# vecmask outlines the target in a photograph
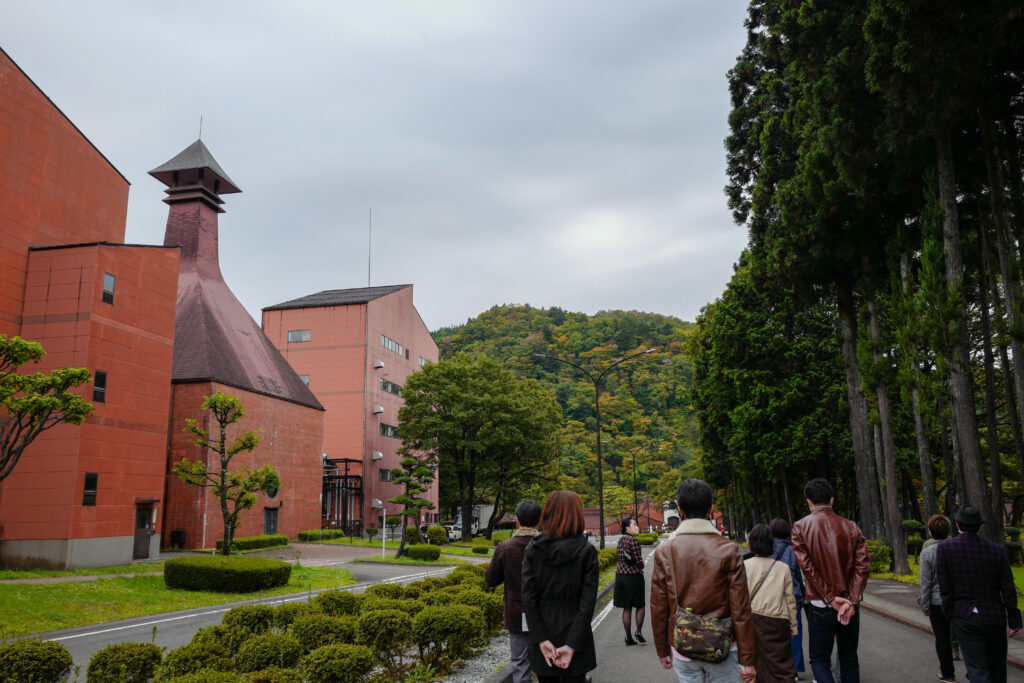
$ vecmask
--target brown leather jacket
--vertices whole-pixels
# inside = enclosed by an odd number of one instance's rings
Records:
[[[755,637],[745,571],[739,547],[731,541],[721,536],[709,521],[693,519],[683,521],[677,531],[655,550],[650,602],[652,630],[658,657],[670,656],[676,604],[681,604],[707,617],[732,617],[739,664],[752,667],[755,662]],[[677,596],[673,600],[669,562],[674,563],[677,584],[674,588]]]
[[[792,529],[792,547],[798,564],[804,575],[806,584],[805,600],[821,600],[828,604],[837,596],[845,598],[858,605],[861,600],[870,571],[870,563],[863,534],[855,523],[838,515],[830,508],[817,508],[810,514],[795,523]]]

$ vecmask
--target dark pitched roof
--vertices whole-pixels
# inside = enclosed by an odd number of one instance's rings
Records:
[[[262,311],[335,306],[340,305],[362,304],[412,286],[410,283],[401,285],[331,290],[327,290],[296,299],[263,308]]]
[[[178,171],[207,168],[219,177],[222,182],[219,194],[224,194],[241,192],[237,185],[230,179],[200,139],[195,142],[170,160],[150,171],[148,173],[170,187],[173,183],[173,172]]]

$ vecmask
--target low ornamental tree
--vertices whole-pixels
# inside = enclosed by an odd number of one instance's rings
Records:
[[[0,482],[9,476],[27,448],[41,433],[61,423],[80,424],[93,412],[92,404],[70,390],[91,380],[90,372],[83,368],[58,368],[49,373],[20,374],[19,369],[27,363],[39,361],[45,353],[43,346],[37,342],[0,334]]]
[[[408,519],[418,520],[422,509],[433,509],[434,505],[430,500],[422,497],[433,480],[433,475],[436,465],[432,458],[426,457],[416,457],[407,454],[400,462],[400,466],[392,469],[393,476],[393,483],[404,485],[404,491],[387,502],[403,505],[401,515],[405,521],[403,526],[409,527]],[[407,535],[404,532],[395,558],[401,557],[405,554]]]
[[[171,468],[185,484],[211,489],[219,501],[224,522],[224,532],[221,554],[229,555],[240,512],[251,508],[256,504],[258,492],[276,492],[282,484],[277,473],[270,465],[264,465],[254,470],[247,467],[242,471],[229,472],[228,467],[233,457],[242,452],[252,452],[261,438],[255,431],[247,430],[228,444],[227,427],[236,423],[246,414],[240,400],[228,394],[217,392],[211,396],[203,397],[202,410],[211,412],[217,426],[212,435],[194,419],[187,419],[184,431],[192,435],[192,444],[219,455],[219,468],[210,469],[205,459],[190,461],[184,458]]]

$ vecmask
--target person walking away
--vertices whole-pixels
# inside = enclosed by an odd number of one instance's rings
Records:
[[[598,566],[597,551],[583,535],[584,519],[580,498],[575,492],[562,490],[549,494],[539,521],[540,532],[527,546],[524,554],[522,573],[523,606],[525,611],[530,644],[529,651],[530,664],[540,683],[584,683],[587,672],[596,668],[596,655],[591,623],[595,606],[598,582]]]
[[[641,633],[645,617],[645,601],[644,562],[641,551],[641,547],[636,537],[641,532],[635,518],[628,516],[622,519],[620,526],[624,532],[617,544],[617,565],[615,578],[613,603],[615,607],[622,608],[622,621],[625,631],[625,644],[628,646],[646,642]],[[631,632],[631,615],[634,609],[636,626],[635,641]]]
[[[833,646],[837,646],[841,683],[859,683],[859,663],[857,653],[859,634],[859,614],[858,609],[870,570],[869,559],[863,534],[855,523],[836,514],[833,509],[834,498],[830,484],[826,479],[817,478],[808,482],[803,492],[811,513],[795,523],[792,530],[792,549],[805,580],[805,598],[808,602],[809,655],[814,678],[817,683],[835,683],[830,664]]]
[[[653,639],[658,656],[664,669],[675,668],[680,683],[736,683],[741,679],[746,683],[755,681],[755,634],[744,567],[738,546],[721,535],[710,520],[712,504],[712,490],[703,480],[693,478],[684,481],[678,486],[676,498],[681,521],[670,537],[655,550],[650,602]],[[708,636],[703,641],[718,640],[714,651],[697,646],[694,628],[678,629],[681,618],[684,626],[693,623],[694,617],[703,622],[717,619],[726,638],[719,640]]]
[[[1006,683],[1007,626],[1011,637],[1022,631],[1022,618],[1017,603],[1015,586],[1005,547],[978,536],[983,520],[977,506],[965,505],[953,516],[960,535],[937,544],[935,564],[942,607],[948,617],[971,683]]]
[[[940,665],[938,681],[955,682],[955,675],[951,636],[951,624],[941,605],[941,598],[935,565],[938,544],[944,541],[949,536],[950,526],[949,519],[939,513],[928,519],[927,526],[930,537],[924,544],[919,558],[920,568],[920,593],[918,602],[924,614],[929,617],[934,636],[936,651]]]
[[[802,575],[792,550],[791,537],[791,527],[788,521],[780,518],[775,518],[770,521],[768,526],[773,536],[774,550],[772,557],[787,565],[791,574],[793,592],[796,606],[797,634],[791,638],[791,648],[794,660],[794,678],[799,678],[799,674],[805,671],[803,652],[803,625],[802,612],[804,605],[804,584]]]
[[[767,525],[757,524],[748,535],[748,545],[754,556],[744,561],[756,640],[756,683],[791,683],[794,679],[794,668],[791,641],[797,630],[797,608],[793,590],[792,576],[786,564],[774,557],[775,546],[772,533]]]
[[[513,683],[529,683],[532,679],[528,655],[529,638],[525,629],[526,623],[522,602],[522,563],[525,550],[530,541],[539,533],[536,528],[541,516],[541,507],[533,500],[523,500],[517,506],[515,512],[517,529],[509,539],[498,544],[485,574],[485,583],[492,588],[504,583],[504,624],[509,633]]]

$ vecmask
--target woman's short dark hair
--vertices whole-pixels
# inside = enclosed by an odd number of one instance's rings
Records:
[[[933,539],[940,540],[947,538],[951,529],[951,524],[948,518],[940,514],[936,514],[928,519],[927,526],[929,533]]]
[[[804,492],[804,497],[816,505],[829,505],[833,497],[833,491],[828,481],[823,478],[817,478],[809,481],[805,487]]]
[[[563,538],[582,535],[585,525],[581,501],[576,492],[565,490],[556,490],[549,494],[542,512],[539,525],[540,529],[546,534]]]
[[[532,500],[523,500],[516,506],[515,515],[520,525],[524,527],[536,527],[541,517],[541,508],[537,503]]]
[[[791,538],[791,526],[785,519],[779,518],[774,518],[769,522],[768,526],[774,538],[779,539],[787,540]]]
[[[630,526],[632,522],[637,521],[637,525],[639,523],[636,518],[630,515],[627,515],[621,519],[620,524],[620,529],[624,532]]]
[[[754,554],[760,557],[767,557],[772,555],[774,551],[774,538],[772,533],[768,526],[760,522],[752,528],[747,537],[749,548]]]
[[[681,482],[677,489],[677,504],[680,512],[685,515],[687,519],[705,519],[712,506],[713,500],[713,494],[710,486],[701,479],[691,478]]]

